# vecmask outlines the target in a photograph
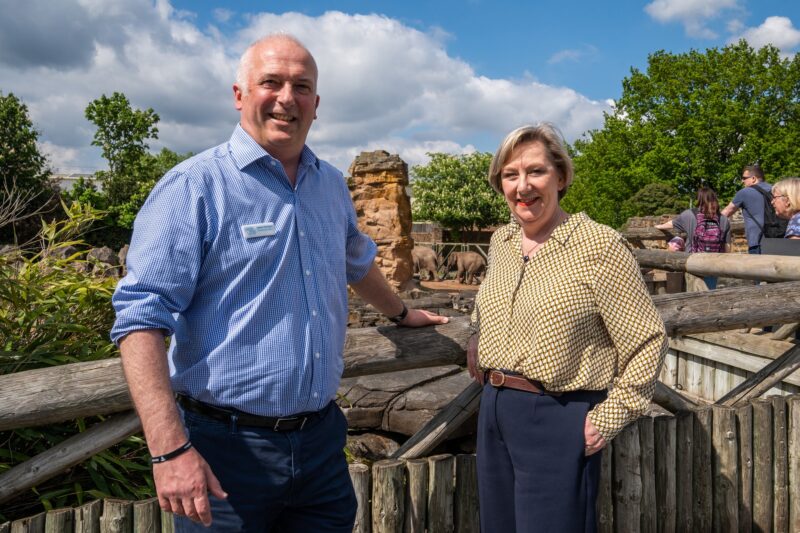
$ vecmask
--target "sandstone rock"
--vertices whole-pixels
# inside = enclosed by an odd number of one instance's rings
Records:
[[[351,184],[351,192],[361,231],[370,236],[378,245],[378,255],[376,263],[391,285],[397,290],[404,290],[412,278],[412,267],[411,252],[413,241],[410,236],[412,227],[410,200],[406,191],[408,184],[408,171],[406,163],[396,155],[391,155],[383,150],[373,152],[362,152],[354,161],[349,170],[352,177],[347,181]]]

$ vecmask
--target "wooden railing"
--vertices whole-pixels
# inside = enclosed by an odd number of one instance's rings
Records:
[[[718,524],[705,506],[730,505],[730,494],[709,497],[705,483],[710,471],[716,476],[731,475],[729,462],[713,467],[731,438],[736,440],[737,484],[748,467],[747,442],[757,442],[745,425],[726,430],[720,449],[711,446],[714,417],[707,410],[692,411],[705,401],[718,401],[719,424],[729,424],[731,407],[743,408],[749,401],[776,387],[790,393],[800,380],[792,374],[800,364],[800,349],[785,341],[782,352],[777,348],[738,348],[696,334],[800,321],[800,280],[773,284],[725,289],[709,292],[653,296],[670,336],[672,350],[656,393],[656,402],[673,411],[691,410],[669,420],[644,418],[624,431],[605,455],[604,492],[600,502],[601,520],[605,531],[635,531],[634,522],[647,529],[654,523],[649,514],[654,501],[669,506],[669,495],[675,492],[676,521],[692,520],[695,512],[699,525]],[[117,413],[106,421],[44,453],[0,475],[0,503],[139,431],[139,420],[133,412],[118,358],[104,361],[59,366],[0,377],[0,430],[52,423],[83,416]],[[448,364],[464,364],[468,317],[457,317],[445,325],[417,330],[389,327],[349,330],[345,348],[345,377]],[[400,449],[395,456],[404,461],[421,457],[449,435],[479,405],[479,387],[471,384],[457,399]],[[782,525],[786,513],[780,510],[800,503],[800,497],[776,484],[774,493],[757,496],[778,503],[788,494],[787,506],[775,503],[771,520]],[[785,474],[799,482],[795,464],[772,462],[774,481]],[[687,519],[683,494],[688,484],[700,483],[691,502],[702,501]],[[800,263],[784,262],[780,279],[800,279]],[[772,399],[768,403],[782,413],[792,413],[797,400]],[[762,524],[766,520],[762,505],[751,498],[753,524]],[[671,457],[671,448],[677,451],[675,468],[656,464],[654,457]],[[375,525],[376,480],[380,477],[373,466],[371,524]],[[16,523],[0,525],[0,531],[35,531],[39,529]],[[757,257],[740,255],[738,261],[755,267]],[[686,452],[691,454],[696,469],[686,473]],[[67,520],[68,511],[60,511],[48,520]],[[32,518],[30,524],[44,524],[50,514]],[[152,506],[152,502],[139,502],[131,510]],[[795,447],[793,432],[782,443]],[[407,496],[396,490],[396,505]],[[359,517],[366,513],[363,493]],[[748,519],[739,509],[739,525]],[[677,256],[662,251],[664,261]],[[440,519],[428,513],[427,524]],[[82,523],[74,510],[72,524]],[[790,426],[792,430],[800,434],[800,424]],[[725,270],[721,267],[709,273],[719,275]],[[637,509],[638,523],[630,507]],[[781,417],[771,423],[778,428]],[[800,447],[794,456],[800,462]],[[364,468],[355,467],[361,477]],[[387,516],[384,508],[377,516]],[[431,495],[418,497],[430,501]]]

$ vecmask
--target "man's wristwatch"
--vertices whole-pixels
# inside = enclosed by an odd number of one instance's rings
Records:
[[[397,315],[389,317],[388,318],[390,321],[394,323],[399,325],[399,323],[405,319],[408,314],[408,309],[404,302],[402,303],[403,307],[402,311]]]

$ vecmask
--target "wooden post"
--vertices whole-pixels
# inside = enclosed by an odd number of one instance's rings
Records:
[[[681,459],[677,461],[676,484],[678,488],[676,500],[677,510],[677,531],[684,532],[693,532],[693,490],[692,477],[693,461],[688,459],[692,457],[693,451],[694,429],[694,411],[688,411],[676,414],[677,448],[677,457]]]
[[[657,529],[656,483],[654,422],[651,416],[643,416],[636,421],[639,431],[641,467],[642,492],[641,509],[642,513],[641,520],[641,532],[646,533],[655,533]]]
[[[100,516],[102,512],[102,500],[96,500],[85,504],[75,509],[74,518],[75,533],[100,533]]]
[[[407,477],[408,481],[407,486],[405,529],[405,533],[425,533],[427,522],[427,506],[429,481],[428,464],[427,459],[412,459],[406,461]]]
[[[151,498],[145,500],[134,502],[133,507],[133,533],[161,533],[161,510],[158,502],[158,498]]]
[[[753,472],[754,468],[753,455],[753,412],[751,403],[735,409],[739,449],[738,508],[739,526],[741,531],[751,531],[753,514]]]
[[[160,517],[161,529],[161,533],[174,533],[174,519],[175,517],[173,513],[161,510]]]
[[[43,512],[33,516],[13,521],[10,528],[11,533],[39,533],[44,531],[45,523],[45,513]]]
[[[771,397],[773,417],[773,444],[774,484],[773,495],[774,522],[773,531],[777,533],[789,533],[788,471],[788,452],[787,413],[786,398],[782,396]]]
[[[428,533],[443,533],[453,531],[453,513],[455,460],[452,455],[443,454],[429,457],[428,521]]]
[[[800,396],[795,395],[787,399],[789,411],[788,446],[789,470],[789,501],[790,505],[789,518],[789,531],[800,531]]]
[[[133,509],[132,502],[123,500],[113,499],[105,499],[102,514],[100,519],[101,533],[128,533],[132,530],[133,520]]]
[[[715,398],[714,399],[716,380],[716,364],[712,361],[705,360],[705,361],[699,358],[697,358],[702,361],[701,390],[699,396],[709,402],[713,402]]]
[[[403,462],[398,460],[384,460],[373,463],[372,518],[372,532],[377,533],[399,533],[403,531],[405,509],[404,508],[404,476],[405,466]]]
[[[692,395],[699,397],[702,397],[702,383],[704,362],[702,359],[692,355],[685,354],[686,366],[686,380],[684,383],[685,391]]]
[[[655,467],[657,523],[657,532],[662,533],[675,533],[676,529],[676,436],[676,418],[672,416],[662,416],[654,418]]]
[[[713,475],[713,531],[721,533],[725,533],[739,530],[738,513],[738,446],[736,434],[736,418],[734,409],[714,405],[712,418],[713,432],[712,440],[714,452]]]
[[[752,402],[753,412],[753,453],[754,461],[753,484],[753,529],[761,531],[773,531],[773,425],[771,404],[769,400],[756,399]]]
[[[63,508],[46,512],[44,529],[45,533],[72,533],[73,529],[73,518],[74,512],[72,508]]]
[[[455,501],[455,519],[454,528],[460,533],[479,533],[480,529],[478,487],[476,456],[472,454],[460,454],[456,456]]]
[[[675,386],[678,382],[677,377],[678,366],[677,361],[677,355],[675,351],[670,349],[666,354],[660,377],[660,381],[666,386],[670,388]]]
[[[642,485],[641,458],[638,425],[630,424],[617,435],[614,441],[614,455],[613,459],[614,473],[614,522],[618,527],[627,524],[641,524]],[[638,531],[640,527],[636,527],[633,531]]]
[[[354,490],[357,502],[357,510],[353,533],[370,533],[371,526],[370,517],[370,471],[368,466],[362,463],[353,463],[348,466],[349,473]]]
[[[613,495],[612,486],[613,481],[612,466],[614,442],[612,440],[602,452],[601,468],[600,481],[598,491],[598,497],[596,505],[597,523],[599,533],[612,533],[614,530]]]
[[[712,527],[713,488],[712,473],[712,411],[708,406],[697,411],[694,418],[694,435],[692,456],[693,464],[693,522],[696,531],[711,531]]]

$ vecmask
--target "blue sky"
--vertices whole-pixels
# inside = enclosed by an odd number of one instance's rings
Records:
[[[590,128],[599,128],[631,67],[646,68],[648,54],[658,50],[677,52],[723,46],[742,37],[756,47],[772,43],[788,57],[800,50],[800,1],[698,0],[516,2],[508,0],[459,0],[385,2],[365,0],[275,2],[159,0],[33,0],[26,2],[0,1],[0,92],[13,92],[28,105],[45,152],[57,169],[92,171],[105,166],[98,149],[90,146],[93,128],[82,116],[87,103],[105,93],[123,91],[138,108],[152,107],[160,116],[160,137],[151,147],[195,152],[227,140],[237,120],[230,89],[237,59],[247,44],[265,33],[288,30],[308,45],[320,64],[320,112],[309,139],[310,147],[344,171],[361,150],[383,149],[398,154],[411,165],[426,162],[426,152],[493,151],[504,134],[520,124],[546,120],[556,123],[571,142]]]

